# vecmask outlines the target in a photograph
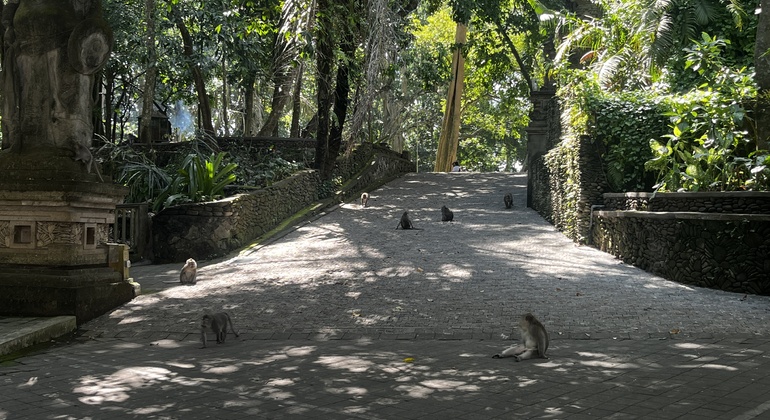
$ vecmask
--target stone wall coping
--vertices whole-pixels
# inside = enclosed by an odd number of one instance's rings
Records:
[[[664,198],[713,198],[723,198],[727,197],[744,198],[748,197],[753,198],[763,198],[770,199],[770,192],[750,191],[726,191],[722,192],[660,192],[656,193],[648,192],[603,193],[604,198],[646,198],[653,199],[657,197]]]
[[[770,214],[754,214],[732,213],[713,213],[691,212],[657,212],[633,210],[597,210],[592,213],[600,217],[632,218],[663,219],[677,219],[700,220],[734,221],[738,220],[755,221],[770,221]]]

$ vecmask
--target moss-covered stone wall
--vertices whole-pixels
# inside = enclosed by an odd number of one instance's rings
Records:
[[[601,145],[586,136],[565,136],[560,142],[540,159],[531,169],[530,175],[535,177],[532,183],[533,208],[547,220],[571,239],[580,243],[585,243],[590,234],[589,230],[592,206],[602,204],[602,194],[608,189],[602,168],[601,153]]]
[[[152,218],[153,263],[183,262],[188,258],[204,260],[222,256],[246,245],[278,226],[282,222],[318,200],[318,192],[321,181],[317,171],[306,170],[262,189],[212,202],[185,204],[164,209]],[[389,180],[414,169],[414,164],[399,154],[382,147],[365,144],[347,156],[339,159],[336,174],[347,181],[342,192],[336,194],[331,202],[346,200],[369,188],[374,188]]]

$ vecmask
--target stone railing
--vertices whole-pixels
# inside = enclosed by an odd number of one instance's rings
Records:
[[[629,263],[658,275],[681,283],[743,293],[770,295],[770,212],[761,211],[770,201],[770,193],[732,192],[728,193],[681,193],[657,194],[645,193],[605,194],[605,207],[593,212],[591,239],[592,245]],[[683,211],[664,211],[659,209],[683,209]],[[656,211],[643,210],[652,208]]]
[[[277,227],[286,219],[302,211],[318,200],[318,192],[321,181],[317,171],[306,170],[265,188],[211,202],[185,204],[164,209],[152,218],[153,263],[181,262],[191,257],[197,260],[205,260],[221,256],[249,244],[259,237]],[[404,173],[412,171],[415,166],[401,155],[386,149],[364,144],[362,152],[353,152],[350,157],[338,159],[337,174],[348,181],[340,192],[331,200],[327,200],[329,204],[351,198],[367,188],[373,188]]]

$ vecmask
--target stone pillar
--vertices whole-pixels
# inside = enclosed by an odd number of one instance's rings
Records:
[[[534,180],[533,171],[537,169],[535,166],[539,159],[548,151],[552,144],[550,128],[553,123],[552,119],[555,113],[557,119],[559,114],[553,112],[553,103],[555,96],[555,90],[551,88],[533,91],[529,94],[533,105],[533,108],[529,115],[530,121],[526,130],[527,134],[527,157],[526,166],[529,172],[527,194],[527,207],[532,207],[533,201]]]
[[[79,324],[133,298],[135,290],[125,271],[111,268],[108,243],[116,205],[122,201],[128,189],[103,178],[89,148],[93,135],[92,116],[94,75],[105,63],[111,49],[112,33],[101,15],[101,2],[93,0],[10,0],[3,9],[2,20],[5,42],[3,54],[3,149],[0,153],[0,305],[0,315],[23,316],[75,315]]]

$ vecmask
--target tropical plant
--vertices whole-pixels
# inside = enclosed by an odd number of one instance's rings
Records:
[[[168,187],[154,200],[153,209],[157,211],[164,207],[189,202],[198,202],[218,199],[224,195],[224,187],[236,181],[236,177],[233,173],[238,165],[234,163],[225,163],[224,160],[227,155],[224,151],[212,155],[207,159],[203,159],[199,154],[190,154],[186,157],[176,175]]]
[[[698,73],[705,82],[700,88],[685,95],[672,97],[669,103],[673,109],[669,114],[672,132],[664,136],[666,141],[650,140],[654,156],[645,167],[659,173],[657,189],[667,191],[717,191],[745,189],[747,180],[752,180],[752,188],[759,187],[756,183],[763,175],[766,168],[758,169],[764,165],[763,153],[756,154],[746,128],[748,110],[743,105],[757,96],[752,73],[745,69],[733,70],[725,65],[719,53],[726,42],[704,33],[694,47],[687,49],[686,67]]]

